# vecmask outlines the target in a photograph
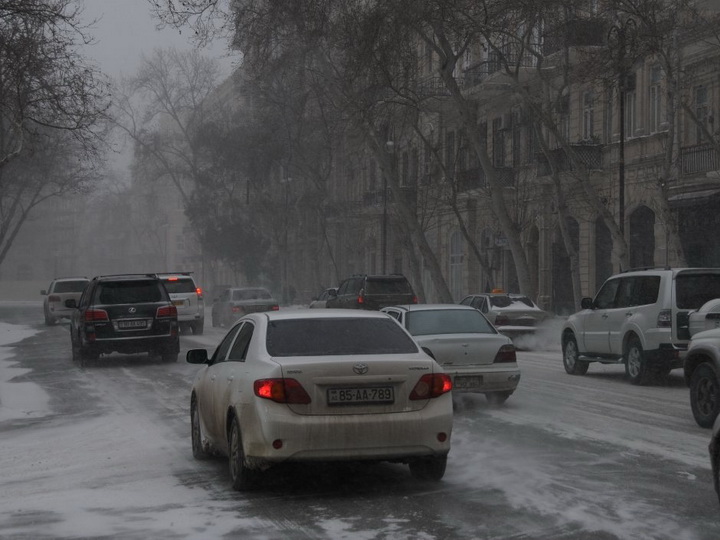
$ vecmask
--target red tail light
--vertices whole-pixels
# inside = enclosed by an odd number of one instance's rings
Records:
[[[87,322],[109,321],[108,313],[105,310],[97,309],[92,310],[88,310],[85,312],[84,319]]]
[[[50,295],[48,298],[48,301],[51,302],[60,302],[61,300],[62,299],[58,296],[54,295]]]
[[[288,378],[274,378],[270,379],[255,380],[254,385],[254,392],[256,396],[274,401],[279,403],[296,404],[310,404],[311,398],[297,380]]]
[[[173,305],[168,305],[166,306],[162,306],[157,309],[156,314],[156,318],[162,318],[177,317],[177,308]]]
[[[279,306],[280,305],[273,305],[271,308],[272,311],[278,311],[280,309]]]
[[[657,328],[672,328],[672,313],[670,309],[664,309],[659,312],[657,319]]]
[[[200,297],[200,300],[203,296],[203,292],[201,288],[199,287],[197,288],[196,289],[196,293],[199,299]]]
[[[517,361],[516,354],[516,348],[512,345],[503,345],[499,350],[494,360],[494,363],[511,363]]]
[[[233,313],[237,313],[241,311],[241,308],[238,306],[232,306],[231,310],[232,310]]]
[[[413,389],[409,397],[410,400],[417,400],[434,398],[444,394],[452,390],[452,381],[449,375],[442,373],[437,374],[427,374],[423,375]]]
[[[417,304],[418,302],[418,298],[417,296],[413,296],[412,300],[412,304]]]
[[[364,297],[363,295],[359,295],[357,299],[357,303],[360,304],[364,304]]]
[[[508,317],[503,315],[498,315],[495,320],[494,326],[498,326],[507,325],[511,322],[510,321]]]

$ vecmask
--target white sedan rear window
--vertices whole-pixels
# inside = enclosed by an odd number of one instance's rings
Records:
[[[273,321],[268,324],[266,347],[269,354],[275,357],[300,356],[394,354],[410,354],[419,352],[417,346],[396,322],[389,318],[385,319],[314,318],[290,320]]]

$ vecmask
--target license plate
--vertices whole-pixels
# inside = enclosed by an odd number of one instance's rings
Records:
[[[176,300],[172,303],[176,306],[184,306],[185,302],[184,300]]]
[[[483,376],[456,376],[453,383],[454,388],[460,389],[475,388],[481,387],[483,383]]]
[[[381,387],[357,387],[331,388],[327,390],[327,399],[328,405],[361,404],[373,404],[394,403],[394,394],[393,387],[387,386]]]
[[[138,329],[147,327],[147,321],[143,319],[138,320],[122,320],[118,321],[118,329]]]

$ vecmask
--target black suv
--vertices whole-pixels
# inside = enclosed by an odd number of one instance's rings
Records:
[[[326,303],[326,308],[340,308],[355,309],[378,310],[384,307],[406,304],[417,304],[417,298],[407,278],[401,274],[381,275],[368,275],[364,274],[353,276],[343,281],[335,292],[331,291]]]
[[[97,360],[100,355],[115,352],[130,354],[143,352],[161,357],[164,362],[177,362],[179,351],[178,316],[177,310],[158,276],[154,274],[127,274],[94,277],[87,285],[78,303],[74,299],[66,300],[66,306],[75,309],[71,317],[71,336],[73,360],[84,366],[88,360]]]

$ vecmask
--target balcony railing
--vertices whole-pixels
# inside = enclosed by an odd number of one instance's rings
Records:
[[[714,145],[706,144],[682,148],[680,152],[681,162],[681,170],[683,175],[690,175],[712,171],[716,171],[720,169],[720,161],[717,150]]]
[[[571,144],[570,146],[576,154],[578,160],[584,164],[588,169],[595,170],[602,168],[602,154],[603,146],[594,144]],[[572,163],[564,148],[558,148],[550,151],[559,173],[573,170]],[[538,154],[537,158],[538,164],[537,176],[548,176],[552,174],[552,170],[549,162],[547,158],[544,154]]]

